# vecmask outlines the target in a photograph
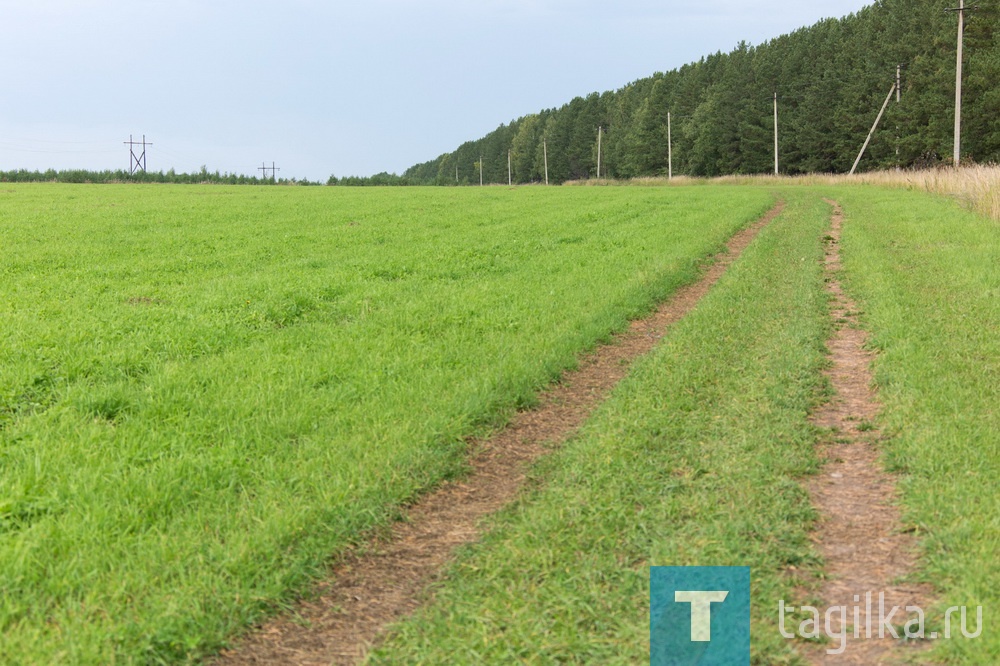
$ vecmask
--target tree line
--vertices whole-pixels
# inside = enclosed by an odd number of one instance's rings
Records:
[[[321,183],[302,179],[264,178],[239,174],[212,172],[203,167],[200,171],[192,173],[177,172],[172,169],[165,171],[138,171],[134,173],[124,170],[87,170],[81,169],[59,170],[49,169],[44,171],[23,169],[6,171],[0,171],[0,182],[44,182],[105,184],[106,183],[153,183],[198,184],[259,185],[320,185]]]
[[[0,171],[0,182],[45,182],[102,184],[109,183],[152,183],[197,184],[258,185],[293,185],[314,186],[323,184],[306,179],[264,178],[239,174],[212,172],[203,167],[201,171],[192,173],[177,172],[172,169],[165,172],[139,171],[133,173],[123,170],[105,170],[99,171],[79,169],[65,170],[20,170]],[[401,186],[419,184],[404,176],[383,172],[370,176],[354,176],[338,177],[331,175],[325,184],[332,186]]]
[[[624,178],[667,175],[669,114],[673,173],[705,177],[774,172],[774,100],[777,93],[780,172],[787,174],[848,172],[896,76],[897,65],[903,65],[900,103],[893,100],[859,168],[864,170],[931,166],[951,162],[953,139],[957,25],[953,0],[882,0],[842,19],[828,19],[754,47],[742,42],[730,53],[716,53],[674,70],[635,81],[618,90],[576,98],[564,106],[524,116],[431,161],[416,165],[404,172],[406,182],[426,184],[479,184],[481,158],[484,183],[507,183],[509,153],[515,183],[544,182],[546,158],[550,182],[592,178],[597,173],[597,128],[602,127],[601,176]],[[964,50],[962,161],[1000,162],[1000,36],[996,9],[985,5],[967,14]]]

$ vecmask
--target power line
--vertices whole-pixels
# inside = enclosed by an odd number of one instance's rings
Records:
[[[3,147],[5,151],[24,153],[51,154],[57,155],[62,154],[103,154],[118,153],[118,150],[56,150],[21,147],[21,145],[2,142],[0,142],[0,147]]]
[[[22,137],[17,141],[24,143],[62,144],[81,145],[90,145],[105,144],[109,142],[106,140],[78,141],[46,140]],[[7,143],[5,142],[0,142],[1,143]]]

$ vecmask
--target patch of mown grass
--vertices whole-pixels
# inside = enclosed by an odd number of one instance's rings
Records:
[[[806,418],[823,387],[824,346],[828,325],[821,267],[821,238],[829,223],[829,208],[815,196],[793,191],[786,212],[761,234],[692,313],[676,325],[657,350],[641,360],[573,440],[534,469],[534,489],[497,517],[482,543],[466,549],[437,590],[430,605],[393,628],[386,641],[370,656],[369,663],[473,664],[554,663],[639,664],[649,660],[649,569],[650,565],[752,566],[753,663],[794,663],[794,646],[780,637],[776,624],[778,599],[794,599],[795,569],[816,565],[807,534],[816,516],[798,479],[816,469],[815,431]]]
[[[339,549],[393,519],[401,504],[464,468],[465,438],[499,424],[588,349],[694,275],[699,260],[771,206],[771,193],[751,188],[644,190],[546,188],[385,189],[34,185],[13,187],[0,198],[0,585],[0,663],[160,663],[195,659],[221,646],[229,635],[293,599]]]
[[[1000,225],[995,221],[961,209],[955,202],[925,194],[845,187],[837,193],[846,215],[842,246],[845,285],[864,311],[862,322],[871,334],[870,343],[878,352],[874,373],[884,407],[881,416],[882,428],[892,436],[885,444],[887,467],[899,473],[905,524],[921,539],[921,558],[917,577],[932,584],[942,596],[936,609],[928,614],[928,631],[941,631],[944,610],[955,605],[970,607],[970,631],[976,631],[975,608],[982,605],[985,628],[978,639],[965,639],[954,625],[951,640],[938,642],[929,659],[937,662],[971,664],[997,663],[1000,658],[1000,634],[995,630],[1000,600],[1000,431],[1000,247]]]

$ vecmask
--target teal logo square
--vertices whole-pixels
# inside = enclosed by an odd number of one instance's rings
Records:
[[[650,666],[740,666],[750,664],[750,567],[650,567]]]

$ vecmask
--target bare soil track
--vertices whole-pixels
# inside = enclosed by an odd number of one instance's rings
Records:
[[[690,311],[760,231],[784,209],[780,202],[764,217],[729,240],[726,252],[718,255],[697,282],[679,290],[650,317],[632,322],[630,329],[582,359],[577,370],[566,373],[560,382],[542,394],[537,408],[517,414],[508,426],[485,441],[474,442],[470,473],[461,480],[445,484],[410,508],[404,521],[397,524],[388,538],[377,540],[340,558],[314,598],[299,605],[293,616],[277,618],[242,639],[235,649],[224,651],[215,662],[219,665],[254,664],[351,664],[359,662],[387,625],[416,609],[428,596],[428,590],[458,546],[477,540],[479,523],[483,518],[511,501],[523,484],[528,465],[554,446],[566,440],[627,373],[629,362],[651,350],[670,326]]]
[[[887,628],[882,628],[885,638],[879,639],[880,621],[895,606],[900,608],[891,621],[896,630],[911,618],[904,612],[906,605],[929,609],[930,587],[899,582],[914,568],[915,539],[902,531],[894,478],[882,470],[879,447],[882,436],[873,423],[879,409],[870,368],[874,355],[865,348],[867,334],[859,327],[857,306],[844,292],[837,276],[841,268],[839,247],[843,217],[839,204],[828,201],[834,208],[825,259],[826,279],[835,331],[828,343],[831,365],[827,373],[835,395],[813,414],[813,422],[830,433],[819,452],[826,464],[806,485],[821,518],[814,540],[825,561],[827,578],[818,593],[827,607],[844,606],[848,609],[846,627],[841,626],[836,612],[833,616],[833,632],[849,631],[846,649],[840,654],[827,654],[839,647],[839,641],[808,649],[807,656],[812,664],[874,665],[904,663],[927,642],[903,642],[893,639]],[[884,614],[879,610],[880,593],[884,594]],[[873,594],[870,618],[866,594]],[[854,607],[860,607],[859,622],[854,622]]]

